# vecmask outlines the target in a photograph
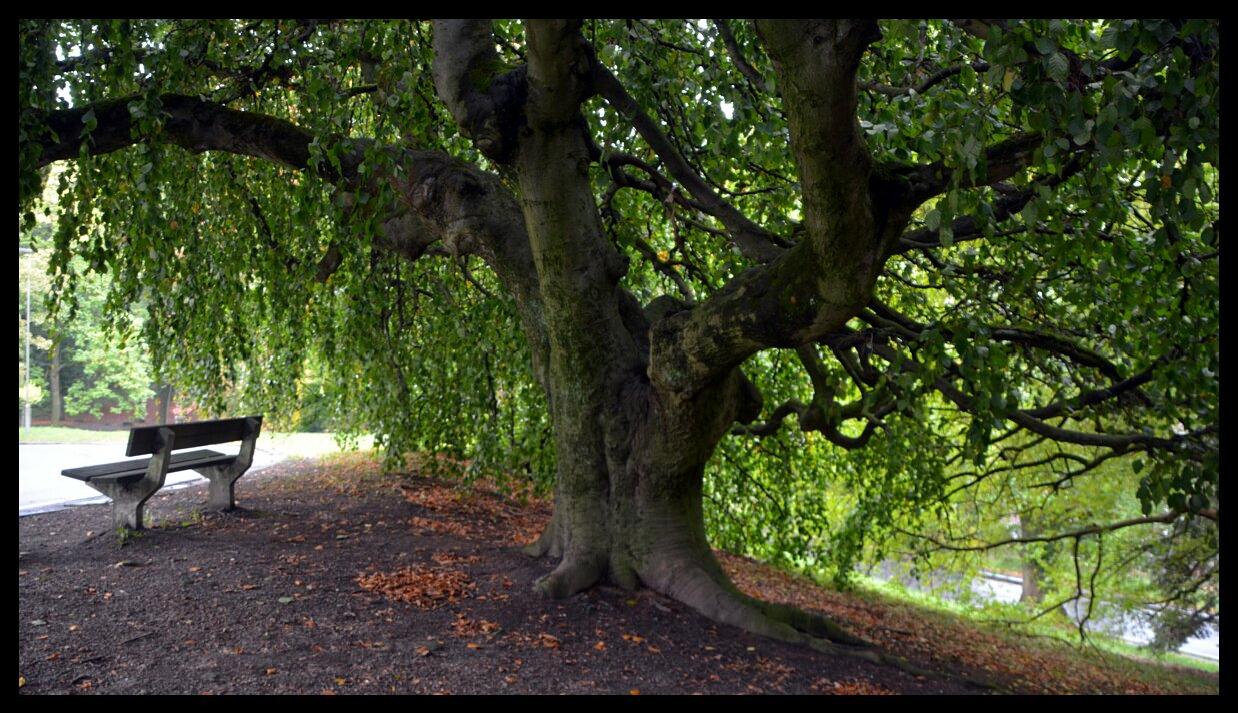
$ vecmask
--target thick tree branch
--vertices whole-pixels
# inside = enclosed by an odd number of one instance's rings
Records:
[[[672,177],[682,185],[702,209],[720,220],[739,249],[746,257],[763,262],[768,262],[783,252],[786,242],[753,223],[732,206],[720,198],[688,164],[653,120],[644,112],[612,73],[595,59],[593,81],[598,93],[621,115],[631,123],[659,157]]]
[[[793,347],[818,340],[843,326],[868,301],[882,262],[882,243],[901,232],[907,216],[892,216],[874,204],[867,151],[862,142],[856,117],[855,74],[862,52],[878,36],[873,22],[774,23],[757,24],[774,63],[791,127],[792,147],[804,196],[806,238],[768,264],[743,272],[698,307],[678,312],[655,324],[651,336],[651,378],[669,390],[692,392],[723,376],[754,352],[771,347]]]
[[[855,437],[846,435],[837,429],[842,419],[831,419],[821,415],[819,406],[815,403],[806,405],[793,399],[778,406],[767,421],[734,427],[731,434],[753,436],[763,438],[772,435],[778,431],[787,417],[793,414],[797,416],[802,431],[807,432],[815,431],[820,433],[828,440],[838,446],[851,450],[864,447],[878,428],[878,422],[874,420],[867,420],[860,435]]]
[[[1094,351],[1062,337],[1038,331],[1002,326],[989,326],[989,335],[992,339],[1040,349],[1061,355],[1079,365],[1094,368],[1114,382],[1123,378],[1114,364]],[[895,325],[902,330],[902,337],[917,340],[928,327],[898,312],[875,297],[869,304],[872,314],[861,313],[861,317],[875,326]],[[952,339],[955,331],[940,325],[944,338]]]
[[[715,19],[713,21],[718,30],[720,36],[723,40],[727,53],[735,65],[748,79],[756,89],[765,89],[765,81],[759,72],[746,59],[726,19]]]
[[[1177,450],[1190,443],[1192,439],[1211,431],[1209,427],[1200,432],[1167,438],[1144,434],[1114,434],[1082,432],[1051,425],[1033,415],[1036,411],[1016,410],[1002,411],[1001,415],[1021,427],[1038,435],[1060,442],[1122,450],[1137,448],[1148,450],[1155,449]],[[932,380],[931,385],[961,410],[968,413],[982,412],[976,398],[965,393],[944,377],[938,377]],[[918,372],[922,369],[914,360],[900,360],[895,350],[886,343],[877,342],[870,345],[871,351],[892,364],[901,362],[903,370]],[[1134,384],[1116,391],[1112,396],[1116,396],[1133,388]],[[952,364],[948,371],[954,374],[959,372],[958,366]],[[1085,393],[1086,398],[1099,398]]]
[[[1081,156],[1076,156],[1065,164],[1059,172],[1038,178],[1028,188],[1005,193],[994,202],[992,222],[996,224],[1009,218],[1023,209],[1035,195],[1039,187],[1055,188],[1080,172],[1084,165]],[[889,245],[888,256],[905,253],[911,250],[940,247],[939,231],[923,228],[903,234]],[[983,238],[983,223],[972,216],[963,216],[952,221],[951,228],[954,244]],[[922,183],[918,190],[935,190]],[[938,184],[938,189],[945,190],[947,184]]]
[[[792,399],[778,405],[766,421],[737,426],[731,431],[735,435],[749,435],[763,438],[772,435],[778,431],[787,417],[793,414],[800,417],[809,407],[798,400]]]
[[[985,149],[985,170],[980,176],[956,176],[957,170],[946,169],[942,161],[912,168],[887,165],[886,170],[905,177],[911,184],[912,189],[908,198],[913,209],[928,199],[953,187],[968,188],[997,183],[1017,174],[1029,165],[1035,151],[1045,138],[1037,133],[1020,133]],[[1073,90],[1082,92],[1085,88],[1101,78],[1096,75],[1124,71],[1137,64],[1145,56],[1137,50],[1125,59],[1118,58],[1090,63],[1094,70],[1089,74],[1083,73],[1084,59],[1066,48],[1058,47],[1057,51],[1069,58],[1070,65],[1068,83]],[[987,39],[991,27],[1007,25],[1005,20],[952,20],[964,31],[982,39]],[[930,77],[920,91],[961,70],[961,66],[945,70]],[[1084,152],[1090,148],[1090,144],[1075,148],[1071,163],[1075,164],[1075,171]],[[1037,46],[1029,42],[1025,46],[1028,56],[1035,58],[1045,54]],[[1159,90],[1155,88],[1144,88],[1139,92],[1148,98],[1154,98]],[[1180,41],[1176,39],[1164,45],[1168,47],[1179,45]],[[1165,133],[1169,130],[1168,125],[1157,128]]]
[[[84,144],[89,155],[110,153],[144,141],[160,141],[177,145],[194,152],[215,150],[260,158],[300,170],[308,168],[313,134],[287,121],[260,114],[238,111],[193,97],[166,93],[158,98],[166,116],[159,135],[151,137],[134,136],[135,122],[129,106],[142,100],[138,97],[129,97],[53,112],[47,115],[46,123],[55,136],[45,136],[41,141],[42,153],[37,162],[37,168],[58,160],[78,158]],[[329,182],[339,179],[328,166],[323,166],[319,173]],[[85,132],[85,123],[92,120],[97,124],[93,131]],[[345,174],[356,165],[344,163]]]
[[[888,219],[880,205],[875,211],[871,191],[872,162],[858,126],[855,76],[863,53],[880,35],[875,21],[758,21],[757,29],[774,64],[790,130],[791,146],[799,175],[808,239],[820,265],[843,256],[855,262],[863,276],[875,275],[878,256],[872,247],[884,236],[881,222]]]
[[[1177,448],[1182,439],[1168,439],[1142,434],[1127,434],[1123,435],[1074,431],[1049,424],[1024,411],[1014,410],[1002,413],[1004,416],[1027,430],[1055,441],[1073,443],[1078,445],[1104,447],[1123,450],[1134,447],[1168,449]],[[974,398],[967,395],[952,385],[945,378],[937,378],[932,385],[962,410],[972,414],[978,411]]]
[[[859,399],[844,406],[834,399],[837,390],[824,367],[814,345],[806,344],[798,347],[796,351],[813,384],[814,394],[811,403],[805,404],[793,399],[778,406],[766,422],[737,427],[731,432],[740,435],[768,436],[778,431],[786,417],[792,414],[797,416],[801,430],[805,432],[816,431],[835,444],[848,449],[864,447],[878,428],[883,425],[880,419],[894,410],[894,401],[888,389],[876,395],[862,393]],[[860,436],[848,436],[840,431],[839,427],[844,421],[857,419],[866,421]]]
[[[1011,137],[986,148],[984,152],[984,171],[974,175],[967,173],[959,176],[959,169],[946,167],[944,160],[909,168],[897,167],[890,169],[904,176],[910,182],[911,190],[906,198],[912,210],[927,200],[956,186],[960,188],[971,188],[998,183],[1016,175],[1029,166],[1034,153],[1043,141],[1043,137],[1036,133],[1023,133]]]
[[[436,20],[433,24],[433,46],[435,54],[433,73],[436,91],[448,108],[464,136],[471,138],[479,150],[488,157],[500,163],[512,161],[518,142],[518,133],[523,125],[527,86],[525,64],[511,70],[504,64],[495,48],[495,38],[489,19],[469,19],[465,20]]]
[[[863,88],[893,97],[915,94],[923,94],[933,87],[949,78],[960,74],[964,68],[970,66],[975,72],[983,72],[988,70],[990,65],[986,62],[976,61],[965,64],[958,64],[943,68],[935,72],[925,79],[918,85],[914,87],[898,87],[872,82],[864,84]]]
[[[710,213],[701,203],[687,196],[670,181],[653,167],[636,157],[623,153],[611,153],[603,154],[599,149],[596,153],[597,160],[601,160],[607,168],[610,175],[618,186],[632,188],[645,192],[663,202],[671,202],[702,213]],[[643,180],[635,177],[623,170],[622,166],[632,166],[647,174],[651,180]],[[714,233],[726,236],[725,232],[710,229]]]
[[[134,136],[134,121],[128,107],[136,98],[117,99],[48,114],[46,122],[56,135],[44,138],[38,168],[56,160],[77,158],[83,149],[90,155],[107,154],[141,142],[169,142],[194,152],[221,151],[263,159],[309,172],[348,191],[362,189],[376,194],[378,181],[386,181],[407,213],[397,209],[394,219],[383,222],[375,244],[411,259],[432,251],[430,236],[439,236],[452,254],[478,253],[488,263],[517,302],[534,357],[534,372],[540,382],[546,384],[545,360],[548,349],[540,296],[519,205],[499,178],[441,153],[391,147],[383,148],[390,160],[404,168],[399,180],[377,175],[362,182],[356,170],[364,158],[365,139],[343,139],[353,147],[342,152],[338,171],[328,160],[309,166],[314,135],[291,122],[265,115],[234,110],[193,97],[170,94],[161,96],[162,111],[167,115],[159,132],[152,136]],[[319,266],[318,276],[324,281],[340,264],[329,251]],[[98,125],[86,138],[82,138],[83,118],[90,114]]]
[[[1110,387],[1081,393],[1070,399],[1038,408],[1024,411],[1028,416],[1039,419],[1044,419],[1072,413],[1077,410],[1109,400],[1117,398],[1128,392],[1134,391],[1141,385],[1151,380],[1154,370],[1164,360],[1159,360],[1142,372]]]

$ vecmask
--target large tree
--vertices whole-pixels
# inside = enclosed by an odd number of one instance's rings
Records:
[[[73,253],[116,277],[116,306],[141,298],[151,305],[147,332],[190,389],[246,388],[260,404],[285,404],[311,356],[392,452],[466,413],[532,463],[553,453],[554,520],[528,551],[559,560],[538,588],[562,598],[604,581],[662,592],[721,622],[823,650],[863,652],[842,628],[818,616],[744,597],[726,578],[707,542],[703,497],[707,467],[742,473],[792,416],[824,463],[850,463],[860,525],[889,519],[892,510],[946,502],[963,465],[1004,458],[1020,469],[1019,452],[1055,443],[1047,458],[1079,477],[1112,458],[1137,463],[1143,517],[1080,525],[1063,538],[1217,515],[1218,29],[1214,22],[813,21],[207,21],[21,22],[19,137],[22,206],[40,190],[40,168],[59,160],[75,161],[52,258],[62,289],[71,288]],[[543,397],[553,443],[536,441]]]

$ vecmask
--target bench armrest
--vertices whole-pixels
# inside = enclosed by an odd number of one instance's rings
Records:
[[[152,486],[156,490],[162,486],[166,477],[175,445],[176,433],[168,428],[158,428],[159,449],[152,457],[147,467],[146,473],[142,480],[145,485]]]
[[[238,474],[246,471],[252,463],[253,455],[260,432],[261,422],[253,418],[247,418],[245,422],[245,435],[236,460],[231,467]]]

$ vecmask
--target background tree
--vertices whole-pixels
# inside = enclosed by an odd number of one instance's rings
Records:
[[[154,396],[148,350],[144,344],[131,344],[129,340],[140,333],[143,321],[140,306],[134,305],[121,314],[107,312],[108,282],[97,279],[88,279],[79,284],[76,294],[79,299],[78,307],[71,316],[63,320],[63,336],[73,363],[81,369],[64,392],[64,407],[67,414],[89,414],[101,419],[105,409],[118,413],[134,413],[139,420],[146,419],[147,401]]]
[[[31,290],[32,382],[40,387],[41,398],[33,404],[49,416],[52,423],[58,423],[66,412],[70,416],[90,414],[99,419],[105,410],[136,413],[139,419],[145,417],[152,376],[146,344],[140,334],[143,309],[140,305],[108,306],[112,280],[107,273],[84,274],[63,313],[53,299],[47,246],[58,225],[59,215],[56,185],[69,177],[54,169],[45,177],[45,191],[36,203],[34,227],[22,232],[21,243],[35,245],[35,252],[21,257],[19,280],[19,346],[24,360],[26,286]],[[71,269],[78,273],[87,272],[85,261],[74,258]]]
[[[47,256],[33,253],[20,254],[18,282],[19,330],[18,336],[19,362],[18,378],[20,411],[28,401],[32,408],[60,396],[50,387],[56,382],[49,380],[49,376],[40,362],[46,363],[40,352],[50,353],[53,343],[48,335],[45,311],[42,298],[48,293]],[[29,321],[27,317],[27,294],[29,290]],[[24,239],[21,245],[26,245],[29,241]],[[29,353],[30,363],[25,362]]]
[[[704,495],[717,502],[710,519],[720,523],[738,479],[769,480],[810,451],[815,475],[851,497],[843,523],[819,530],[799,515],[815,489],[796,494],[776,523],[789,547],[810,545],[839,565],[855,562],[867,544],[926,513],[942,515],[986,478],[952,481],[962,467],[988,468],[994,456],[1022,469],[1007,443],[1059,443],[1081,469],[1101,460],[1142,465],[1135,494],[1143,513],[1056,533],[1075,542],[1128,528],[1217,518],[1218,33],[1214,22],[527,21],[207,21],[26,22],[21,25],[19,143],[23,205],[42,165],[74,160],[52,264],[60,292],[72,291],[71,254],[116,277],[115,306],[148,300],[147,336],[168,346],[155,360],[207,401],[235,389],[263,408],[294,409],[297,376],[313,354],[328,368],[346,418],[371,424],[388,453],[472,443],[497,467],[518,461],[545,475],[553,462],[554,520],[529,552],[561,560],[538,587],[559,598],[604,581],[659,590],[722,622],[823,650],[876,656],[824,618],[746,598],[729,583],[708,547]],[[972,546],[980,533],[962,531],[945,544]]]

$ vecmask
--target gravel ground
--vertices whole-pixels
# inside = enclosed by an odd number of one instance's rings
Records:
[[[243,477],[237,487],[239,509],[230,514],[200,514],[207,490],[199,485],[158,494],[146,506],[154,526],[122,543],[110,526],[109,506],[83,507],[19,518],[19,691],[23,693],[304,693],[540,693],[680,694],[685,693],[982,693],[949,677],[920,677],[870,662],[832,657],[763,639],[708,621],[682,605],[647,591],[636,594],[602,586],[559,603],[534,593],[532,583],[553,565],[521,555],[518,543],[533,536],[549,516],[545,504],[524,504],[493,494],[464,498],[444,482],[407,474],[384,475],[346,461],[289,461]]]

